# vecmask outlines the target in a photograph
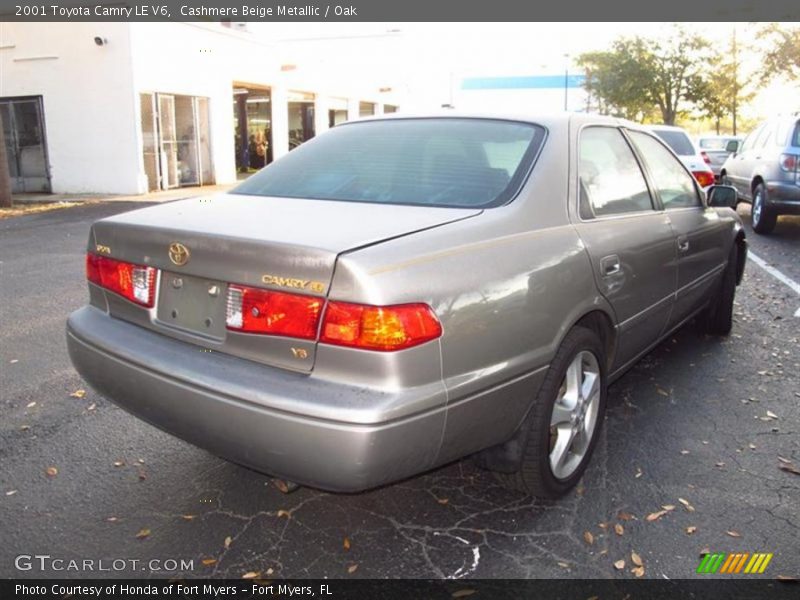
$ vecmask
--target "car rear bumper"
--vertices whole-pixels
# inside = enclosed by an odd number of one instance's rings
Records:
[[[101,394],[132,414],[176,436],[234,462],[305,485],[333,491],[350,492],[364,490],[420,473],[434,466],[443,437],[446,406],[394,420],[374,423],[336,421],[270,408],[272,397],[283,407],[297,397],[298,405],[317,398],[320,403],[342,400],[368,408],[374,401],[385,401],[387,393],[396,394],[401,402],[403,393],[351,387],[217,353],[175,340],[111,317],[90,305],[72,313],[67,324],[67,344],[72,363],[84,379]]]
[[[767,182],[767,190],[768,206],[776,210],[782,214],[800,214],[800,186],[795,184],[784,182]]]

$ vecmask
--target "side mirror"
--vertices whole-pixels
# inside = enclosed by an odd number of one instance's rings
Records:
[[[734,154],[738,152],[739,146],[739,142],[735,140],[731,140],[726,144],[725,151],[730,154]]]
[[[707,195],[708,205],[712,207],[727,207],[735,210],[738,203],[738,193],[734,187],[725,185],[715,185],[708,188]]]

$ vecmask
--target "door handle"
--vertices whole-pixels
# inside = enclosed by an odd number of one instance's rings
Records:
[[[616,255],[611,255],[601,259],[600,263],[602,276],[606,277],[617,274],[621,272],[621,265],[619,257]]]
[[[686,252],[690,249],[690,244],[687,238],[683,237],[684,238],[678,238],[678,250],[681,252]]]

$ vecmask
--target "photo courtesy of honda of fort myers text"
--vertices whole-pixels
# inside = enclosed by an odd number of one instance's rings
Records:
[[[800,361],[800,207],[800,8],[757,5],[740,0],[646,6],[628,1],[580,6],[510,2],[192,2],[0,2],[0,540],[0,598],[439,598],[796,597],[800,572],[800,393],[796,375]]]

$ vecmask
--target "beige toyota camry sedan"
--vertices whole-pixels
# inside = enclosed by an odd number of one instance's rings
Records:
[[[167,203],[103,219],[92,225],[86,257],[89,303],[68,318],[67,337],[72,363],[91,386],[136,417],[225,458],[291,482],[336,491],[358,491],[394,482],[469,455],[511,485],[538,496],[561,496],[575,485],[586,469],[602,426],[608,385],[678,327],[693,319],[712,335],[730,332],[735,288],[742,277],[747,248],[733,188],[718,186],[703,190],[670,149],[653,134],[629,122],[587,115],[503,117],[450,115],[421,117],[397,116],[346,123],[314,138],[225,194]]]

